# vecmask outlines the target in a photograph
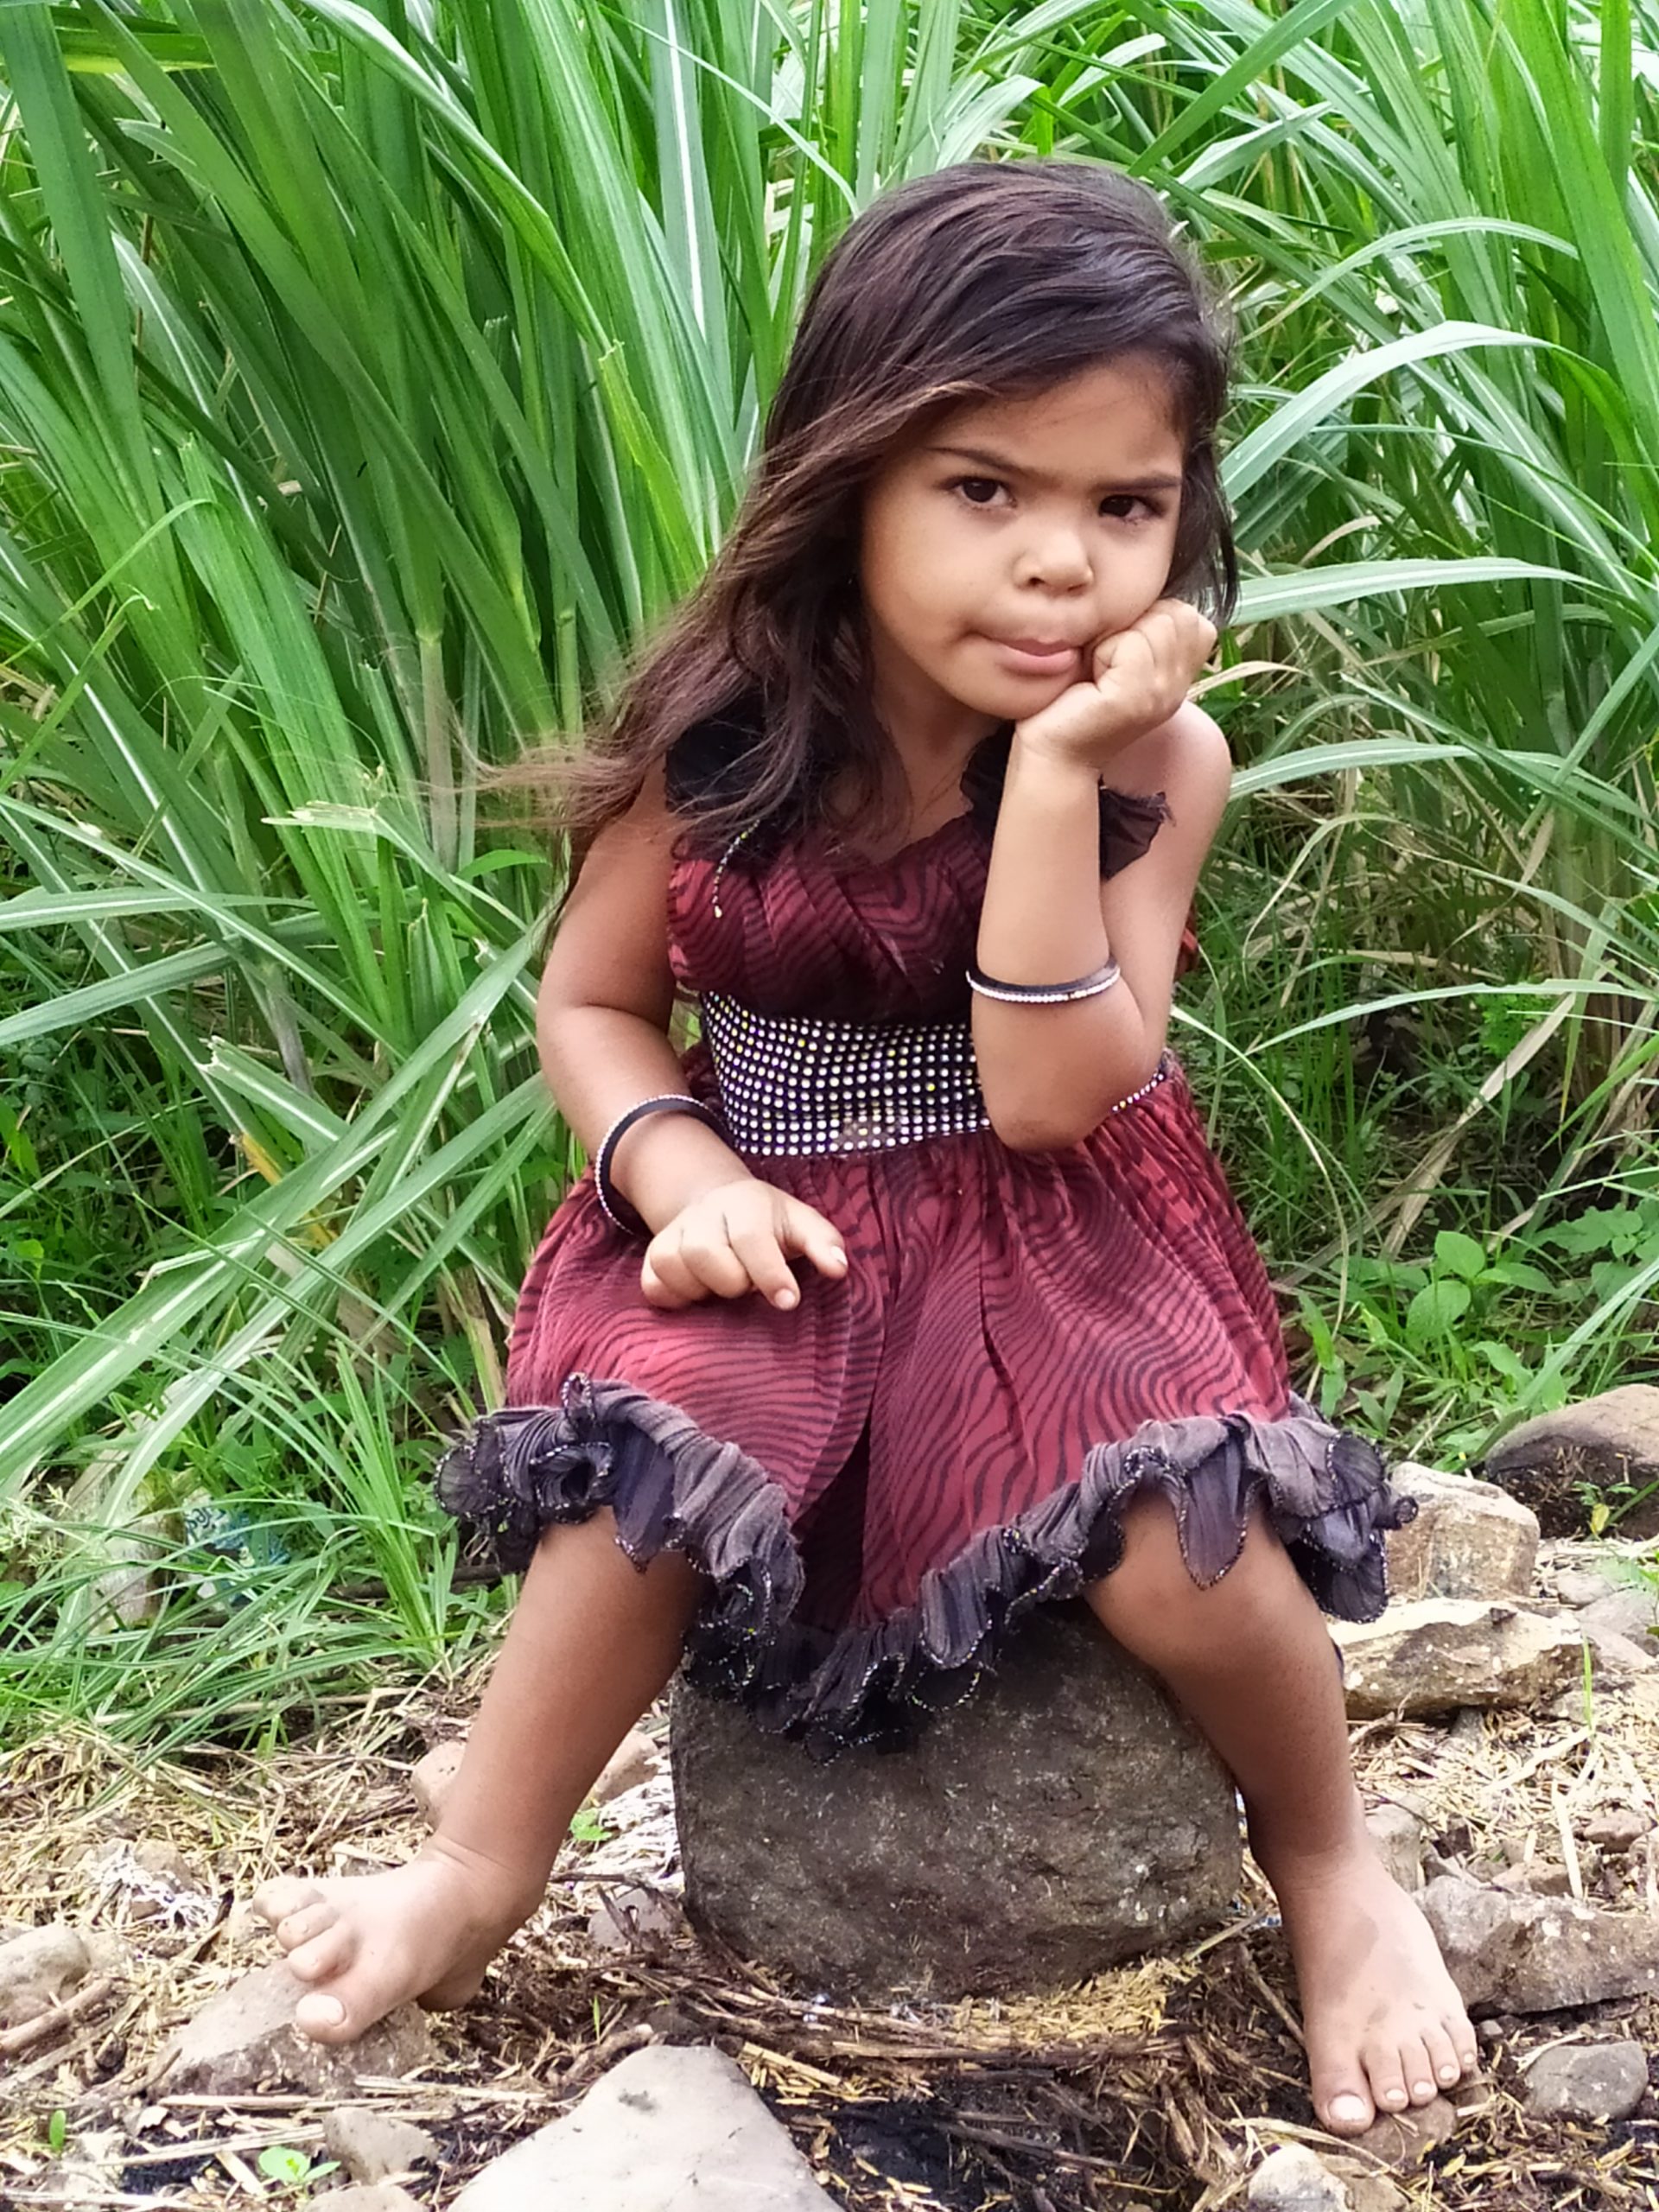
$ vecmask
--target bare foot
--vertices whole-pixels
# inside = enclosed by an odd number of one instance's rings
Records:
[[[310,1879],[281,1876],[264,1885],[251,1900],[252,1910],[275,1929],[290,1973],[313,1986],[296,2005],[295,2024],[308,2037],[324,2044],[348,2044],[400,2004],[415,1999],[434,2010],[465,2005],[477,1992],[491,1959],[534,1908],[504,1868],[435,1837],[415,1859],[400,1868],[370,1876]]]
[[[1343,1853],[1318,1859],[1256,1853],[1278,1897],[1300,1990],[1314,2108],[1322,2125],[1338,2135],[1362,2134],[1378,2116],[1426,2104],[1478,2070],[1478,2050],[1474,2033],[1426,1918],[1382,1866],[1363,1835]]]

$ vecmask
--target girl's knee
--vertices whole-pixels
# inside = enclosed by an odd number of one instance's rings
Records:
[[[1162,1490],[1139,1492],[1123,1509],[1123,1542],[1119,1564],[1084,1592],[1091,1607],[1109,1630],[1134,1624],[1178,1641],[1209,1631],[1232,1634],[1249,1618],[1282,1605],[1284,1576],[1295,1574],[1259,1500],[1251,1509],[1237,1554],[1219,1575],[1201,1582],[1189,1559],[1176,1506]]]

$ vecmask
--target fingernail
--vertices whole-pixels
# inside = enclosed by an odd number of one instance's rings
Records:
[[[781,1307],[791,1308],[796,1304],[798,1294],[794,1291],[785,1289],[779,1292],[776,1296],[776,1302]]]

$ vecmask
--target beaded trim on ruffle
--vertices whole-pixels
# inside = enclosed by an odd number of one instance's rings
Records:
[[[544,1528],[612,1509],[621,1548],[641,1567],[665,1548],[686,1554],[710,1580],[685,1644],[685,1673],[693,1685],[744,1705],[763,1731],[799,1739],[820,1758],[858,1745],[896,1751],[913,1741],[932,1713],[967,1695],[996,1661],[1007,1632],[1036,1605],[1072,1598],[1120,1562],[1125,1507],[1138,1492],[1156,1488],[1171,1502],[1188,1572],[1205,1587],[1236,1561],[1257,1499],[1323,1611],[1350,1621],[1377,1618],[1388,1599],[1383,1533],[1415,1517],[1416,1502],[1390,1491],[1382,1455],[1369,1440],[1335,1427],[1294,1394],[1277,1421],[1235,1413],[1143,1423],[1130,1438],[1099,1443],[1085,1452],[1080,1473],[1009,1522],[981,1530],[955,1558],[925,1576],[918,1601],[872,1625],[832,1633],[797,1618],[805,1574],[780,1486],[739,1446],[709,1438],[681,1410],[626,1385],[575,1373],[567,1378],[559,1406],[512,1407],[484,1417],[445,1454],[437,1473],[439,1501],[467,1528],[472,1548],[509,1573],[524,1570]]]

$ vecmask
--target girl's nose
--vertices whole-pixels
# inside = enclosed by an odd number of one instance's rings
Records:
[[[1033,537],[1021,550],[1017,565],[1017,582],[1052,590],[1074,591],[1093,582],[1093,572],[1088,552],[1077,531],[1063,526],[1054,526]]]

